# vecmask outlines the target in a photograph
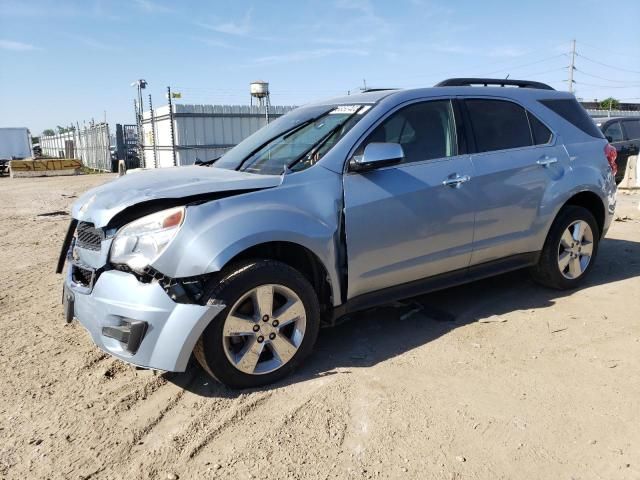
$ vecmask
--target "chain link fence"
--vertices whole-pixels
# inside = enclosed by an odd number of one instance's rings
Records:
[[[110,148],[110,137],[108,124],[103,123],[81,128],[78,126],[72,131],[61,133],[51,136],[42,136],[40,142],[43,156],[54,158],[73,158],[80,159],[84,166],[95,170],[106,171],[112,171],[112,164]]]

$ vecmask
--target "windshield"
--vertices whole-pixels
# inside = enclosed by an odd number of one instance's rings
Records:
[[[371,106],[356,105],[320,106],[299,108],[280,118],[253,134],[228,152],[215,163],[216,167],[238,170],[260,174],[282,174],[288,167],[295,172],[312,166],[324,156],[362,117]]]

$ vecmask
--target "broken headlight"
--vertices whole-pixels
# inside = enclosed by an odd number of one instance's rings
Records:
[[[118,231],[111,245],[110,256],[111,263],[126,265],[134,271],[140,273],[160,255],[179,231],[185,216],[185,207],[178,207],[162,211],[143,217],[124,226]]]

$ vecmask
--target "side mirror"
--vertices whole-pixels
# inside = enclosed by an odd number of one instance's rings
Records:
[[[607,141],[610,143],[614,142],[613,141],[613,138],[610,136],[606,136]]]
[[[382,143],[372,142],[367,145],[362,156],[354,156],[350,161],[349,165],[351,171],[360,172],[368,171],[374,169],[399,163],[404,159],[404,154],[402,146],[397,143]]]

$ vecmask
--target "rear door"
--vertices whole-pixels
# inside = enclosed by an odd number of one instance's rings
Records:
[[[563,176],[569,159],[561,145],[557,145],[551,130],[539,119],[520,105],[510,100],[483,97],[485,98],[464,98],[462,101],[472,136],[471,142],[475,143],[471,157],[474,170],[474,179],[470,184],[476,207],[476,222],[471,265],[538,250],[542,247],[536,243],[543,224],[540,220],[540,210],[546,191]]]
[[[358,147],[354,154],[359,156],[369,142],[389,142],[402,144],[406,159],[401,164],[361,173],[351,172],[344,175],[344,192],[348,274],[348,298],[446,272],[466,268],[470,260],[473,235],[474,203],[468,186],[473,175],[471,163],[468,155],[460,153],[453,105],[450,99],[415,102],[397,109],[380,122]]]

